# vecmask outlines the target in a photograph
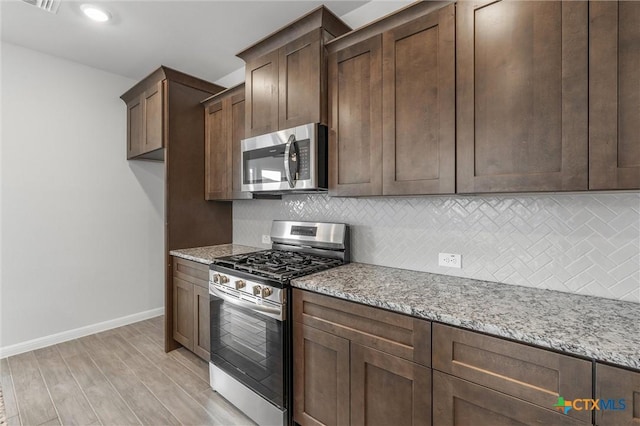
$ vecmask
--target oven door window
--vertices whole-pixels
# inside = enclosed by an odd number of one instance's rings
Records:
[[[245,184],[278,183],[286,181],[284,166],[284,161],[285,145],[277,145],[243,152],[244,171],[243,182]]]
[[[251,389],[279,407],[284,408],[284,360],[286,336],[285,323],[266,316],[254,311],[233,305],[213,295],[210,295],[211,333],[211,362]]]

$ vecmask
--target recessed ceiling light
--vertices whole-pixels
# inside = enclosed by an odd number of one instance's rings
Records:
[[[98,22],[105,22],[109,20],[112,16],[107,11],[96,6],[88,4],[81,5],[81,9],[86,16],[91,19]]]

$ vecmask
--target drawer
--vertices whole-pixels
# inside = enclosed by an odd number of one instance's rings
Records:
[[[173,256],[173,276],[185,281],[204,287],[208,288],[209,274],[209,265],[207,265]]]
[[[620,368],[613,367],[602,364],[596,364],[596,399],[600,399],[600,410],[596,411],[596,422],[599,426],[620,425],[640,425],[640,372],[632,371]],[[623,408],[620,400],[624,400],[624,410]]]
[[[506,426],[526,424],[531,425],[568,425],[585,426],[590,424],[552,410],[540,407],[525,401],[437,371],[433,371],[433,426],[451,426],[456,425],[465,426],[469,425],[480,426]]]
[[[547,409],[552,409],[560,397],[569,400],[585,398],[592,398],[592,362],[514,342],[440,324],[433,324],[433,368],[532,403]],[[591,422],[591,411],[570,410],[568,415],[586,422]]]
[[[293,315],[294,321],[313,327],[350,340],[356,343],[412,361],[425,366],[430,366],[431,360],[431,322],[400,314],[298,289],[293,289]]]

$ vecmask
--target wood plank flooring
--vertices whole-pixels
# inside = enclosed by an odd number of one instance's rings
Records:
[[[4,399],[7,424],[28,426],[49,425],[252,425],[255,424],[209,387],[208,364],[184,348],[166,354],[163,349],[163,317],[157,317],[148,320],[0,360],[0,383]]]

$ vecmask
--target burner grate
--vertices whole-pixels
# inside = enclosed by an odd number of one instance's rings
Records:
[[[288,280],[294,278],[338,266],[344,263],[342,260],[317,256],[308,254],[282,250],[267,250],[240,255],[236,255],[220,258],[214,261],[215,264],[222,265],[229,268],[280,281]]]

